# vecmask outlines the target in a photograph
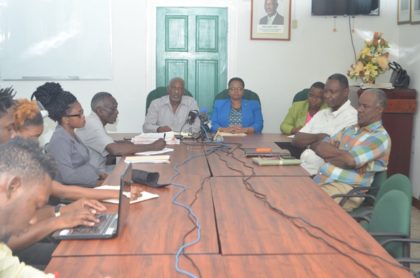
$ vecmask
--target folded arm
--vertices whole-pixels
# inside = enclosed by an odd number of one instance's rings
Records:
[[[311,149],[313,149],[317,155],[321,157],[326,161],[338,167],[345,169],[356,169],[356,163],[354,157],[347,151],[338,149],[338,147],[331,143],[321,141],[311,144]]]

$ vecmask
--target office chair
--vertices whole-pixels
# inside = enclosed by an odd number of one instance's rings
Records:
[[[260,99],[257,93],[254,92],[250,90],[246,89],[244,89],[244,93],[243,97],[244,99],[253,100],[257,100],[261,105]],[[215,96],[215,100],[222,99],[224,99],[229,98],[228,91],[228,89],[224,89],[223,91],[219,93]]]
[[[153,90],[150,92],[149,93],[146,100],[146,106],[145,113],[147,116],[148,109],[152,101],[163,96],[167,95],[167,87],[157,87],[157,88]],[[185,88],[184,95],[185,95],[193,97],[191,93],[187,90]]]

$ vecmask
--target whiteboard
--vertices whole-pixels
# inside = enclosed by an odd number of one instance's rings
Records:
[[[112,62],[110,5],[109,0],[0,0],[0,78],[4,80],[66,80],[89,79],[112,79]]]

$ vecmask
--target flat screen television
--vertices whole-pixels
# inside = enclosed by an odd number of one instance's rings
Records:
[[[312,9],[311,13],[315,16],[342,16],[349,15],[353,16],[362,15],[368,15],[379,16],[379,4],[380,0],[312,0]]]

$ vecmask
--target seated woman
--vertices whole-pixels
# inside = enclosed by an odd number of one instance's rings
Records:
[[[101,173],[89,163],[89,150],[81,141],[75,133],[75,128],[82,128],[85,124],[85,119],[82,107],[74,95],[62,89],[60,84],[51,82],[47,82],[35,91],[32,96],[43,105],[48,112],[50,118],[58,123],[58,124],[46,148],[47,152],[54,158],[59,172],[56,179],[65,184],[75,184],[83,186],[92,187],[102,184],[103,180],[106,176],[106,173]]]
[[[306,123],[310,121],[315,114],[321,109],[328,107],[323,101],[323,97],[324,83],[320,82],[315,82],[311,87],[308,96],[307,100],[298,101],[294,102],[289,110],[287,115],[281,124],[280,128],[282,133],[288,135],[292,135],[298,132]]]
[[[260,103],[256,100],[251,100],[243,99],[244,89],[244,82],[241,78],[235,77],[228,82],[229,98],[225,99],[215,99],[211,120],[212,122],[211,132],[215,132],[219,131],[233,133],[242,133],[251,134],[255,133],[260,134],[263,128],[263,118]]]

